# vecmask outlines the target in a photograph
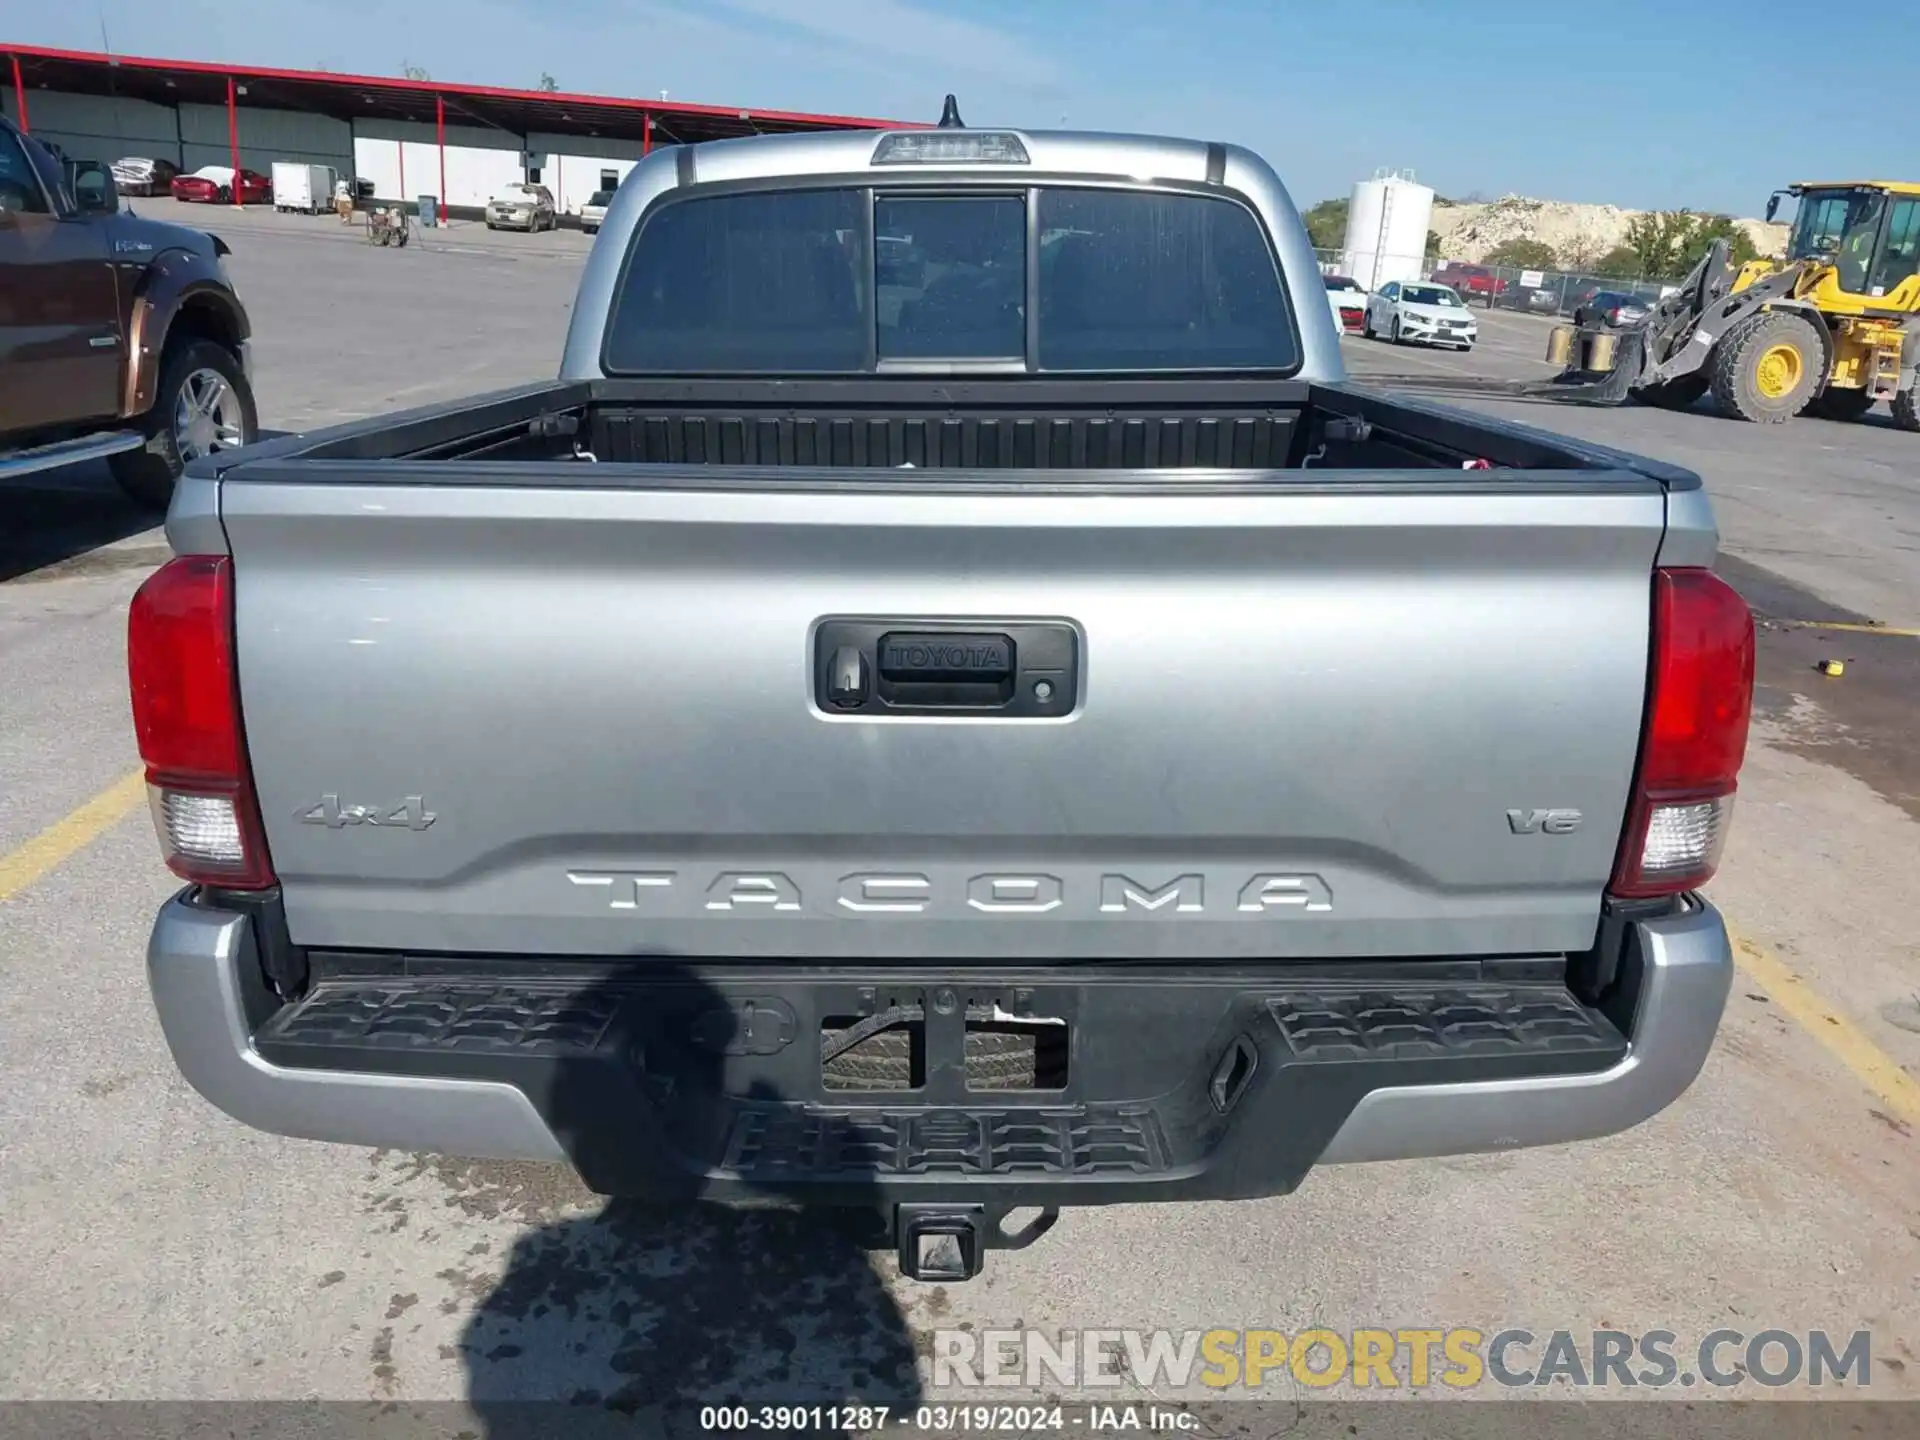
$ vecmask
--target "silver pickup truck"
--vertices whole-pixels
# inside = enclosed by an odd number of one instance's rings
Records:
[[[989,1248],[1026,1243],[1066,1205],[1259,1197],[1292,1191],[1314,1165],[1576,1141],[1628,1128],[1676,1099],[1707,1056],[1732,974],[1722,919],[1696,892],[1720,854],[1748,726],[1754,635],[1746,605],[1711,572],[1717,534],[1697,476],[1656,462],[1348,385],[1306,231],[1275,173],[1244,149],[1182,140],[944,128],[751,139],[656,151],[619,188],[585,272],[555,381],[211,456],[189,469],[167,520],[175,558],[142,586],[129,617],[133,704],[164,854],[187,886],[161,909],[147,957],[158,1016],[183,1074],[213,1105],[262,1130],[347,1143],[566,1163],[603,1194],[876,1207],[910,1276],[967,1279]]]

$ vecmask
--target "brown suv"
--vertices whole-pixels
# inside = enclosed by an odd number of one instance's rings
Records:
[[[120,212],[112,171],[102,162],[62,160],[0,117],[0,480],[89,459],[105,459],[123,490],[143,504],[164,508],[184,465],[203,454],[249,443],[257,437],[257,416],[248,370],[249,321],[222,263],[229,248],[213,235]]]

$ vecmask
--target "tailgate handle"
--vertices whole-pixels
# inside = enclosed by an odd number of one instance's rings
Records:
[[[982,712],[1016,718],[1064,718],[1075,710],[1079,671],[1077,627],[1066,621],[1024,620],[921,621],[833,617],[818,622],[814,639],[815,702],[829,714],[879,717],[888,713],[978,715]]]
[[[908,632],[882,634],[877,645],[878,692],[885,703],[896,709],[997,708],[1005,706],[1014,693],[1016,643],[1006,634],[977,632]]]

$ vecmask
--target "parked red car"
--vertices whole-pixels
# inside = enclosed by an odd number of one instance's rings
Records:
[[[231,203],[234,198],[235,172],[230,167],[206,166],[190,174],[177,175],[169,186],[173,199],[195,203]],[[256,172],[242,169],[238,172],[238,194],[241,205],[272,203],[272,189],[270,179]]]
[[[1508,282],[1484,266],[1463,263],[1451,262],[1441,266],[1429,277],[1433,283],[1446,285],[1453,289],[1469,303],[1478,302],[1490,308],[1508,290]]]

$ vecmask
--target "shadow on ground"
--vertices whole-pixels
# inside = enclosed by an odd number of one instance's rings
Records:
[[[163,517],[128,500],[116,486],[103,463],[96,462],[0,484],[0,583],[54,567],[62,574],[158,563],[166,557],[164,537],[157,531]],[[151,543],[109,552],[90,564],[89,558],[108,546],[152,530]]]
[[[171,556],[162,529],[164,515],[131,502],[117,486],[105,462],[94,461],[0,483],[0,583],[25,577],[49,579],[130,569],[151,569]],[[291,432],[264,429],[258,438],[264,442]]]
[[[699,1407],[713,1404],[913,1407],[919,1396],[912,1333],[869,1248],[886,1242],[870,1174],[840,1171],[842,1208],[794,1210],[796,1184],[755,1183],[745,1209],[699,1200],[703,1177],[667,1158],[675,1154],[739,1155],[739,1111],[783,1106],[762,1065],[743,1081],[739,1018],[727,1002],[698,980],[676,970],[672,999],[650,990],[643,1001],[613,985],[580,992],[580,1006],[616,1016],[604,1034],[622,1036],[624,1017],[644,1009],[649,1027],[551,1069],[542,1108],[596,1189],[638,1188],[606,1181],[607,1171],[634,1173],[633,1156],[652,1157],[648,1199],[611,1199],[595,1214],[542,1225],[517,1240],[503,1275],[472,1313],[459,1347],[471,1407],[491,1440],[564,1434],[699,1433]]]

